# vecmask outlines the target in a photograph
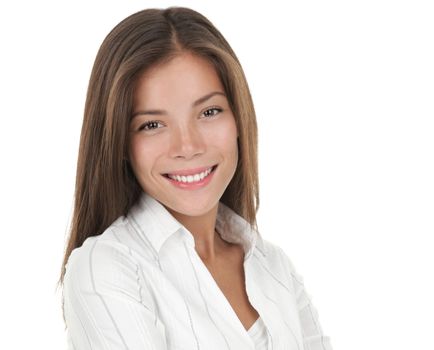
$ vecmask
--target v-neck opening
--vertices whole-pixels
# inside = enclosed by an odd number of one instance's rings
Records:
[[[206,274],[209,281],[217,292],[216,292],[221,303],[223,303],[229,311],[234,321],[243,332],[244,336],[251,341],[251,338],[248,332],[250,328],[246,329],[237,314],[229,301],[219,286],[209,270],[198,254],[194,247],[190,247],[194,252],[194,256],[198,261],[201,268],[205,270],[205,274]],[[247,289],[246,280],[246,273],[245,268],[248,261],[244,260],[243,264],[244,286],[249,302],[256,311],[258,312],[259,316],[257,320],[261,318],[261,315],[253,303]]]
[[[258,323],[260,322],[261,316],[259,315],[257,319],[254,322],[247,330],[247,331],[249,334],[256,328]]]

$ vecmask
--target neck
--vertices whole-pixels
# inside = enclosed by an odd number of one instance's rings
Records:
[[[228,244],[228,243],[224,241],[216,231],[215,228],[218,209],[218,204],[208,212],[199,216],[190,216],[175,212],[168,208],[167,208],[170,213],[193,235],[195,243],[195,250],[204,262],[213,262],[215,258],[219,255]]]

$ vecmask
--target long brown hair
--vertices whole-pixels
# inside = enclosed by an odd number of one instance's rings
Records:
[[[237,57],[223,36],[206,17],[191,9],[180,7],[170,7],[166,9],[147,9],[134,14],[121,21],[108,35],[103,42],[97,54],[89,82],[81,133],[76,176],[74,206],[69,238],[66,248],[59,283],[63,283],[66,263],[73,249],[81,246],[87,237],[98,235],[108,228],[119,216],[126,215],[142,191],[128,163],[128,129],[132,112],[132,98],[136,79],[139,75],[152,66],[166,62],[182,52],[190,52],[206,59],[213,64],[220,78],[236,121],[239,137],[238,141],[239,151],[238,164],[234,175],[223,195],[221,201],[247,220],[256,229],[256,215],[259,204],[259,192],[257,162],[257,129],[255,111],[246,79]]]

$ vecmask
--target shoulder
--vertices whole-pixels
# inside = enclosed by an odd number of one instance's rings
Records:
[[[263,259],[270,270],[280,275],[285,277],[286,279],[293,280],[294,278],[301,279],[303,278],[297,274],[294,264],[292,260],[284,249],[279,245],[275,243],[265,239],[263,239],[264,250],[265,254],[263,257]]]
[[[143,265],[144,259],[146,262],[146,255],[137,251],[144,248],[132,238],[132,233],[127,221],[124,217],[120,217],[100,235],[88,237],[80,247],[74,249],[69,256],[65,269],[64,285],[65,291],[69,288],[74,288],[76,292],[94,291],[109,286],[122,286],[136,280],[139,263]]]
[[[117,268],[127,265],[136,265],[138,261],[154,261],[154,256],[150,250],[149,247],[137,233],[127,217],[121,216],[116,220],[100,235],[88,237],[81,246],[73,250],[69,258],[66,266],[67,270],[75,268],[84,269],[88,269],[92,268],[97,270],[104,269]]]
[[[129,274],[134,273],[137,264],[131,254],[128,247],[117,241],[109,238],[109,232],[104,232],[102,235],[89,237],[85,241],[81,246],[73,250],[67,261],[64,282],[65,289],[74,288],[84,291],[94,290],[100,286],[108,283],[117,284]]]
[[[267,239],[262,239],[264,248],[264,255],[269,262],[272,263],[290,263],[292,266],[292,262],[287,254],[281,246]]]

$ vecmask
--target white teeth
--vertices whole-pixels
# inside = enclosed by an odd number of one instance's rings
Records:
[[[173,179],[179,182],[188,183],[197,182],[202,180],[207,176],[209,175],[212,169],[213,168],[210,168],[205,171],[197,174],[196,174],[184,176],[177,175],[173,175],[169,174],[169,178]]]

